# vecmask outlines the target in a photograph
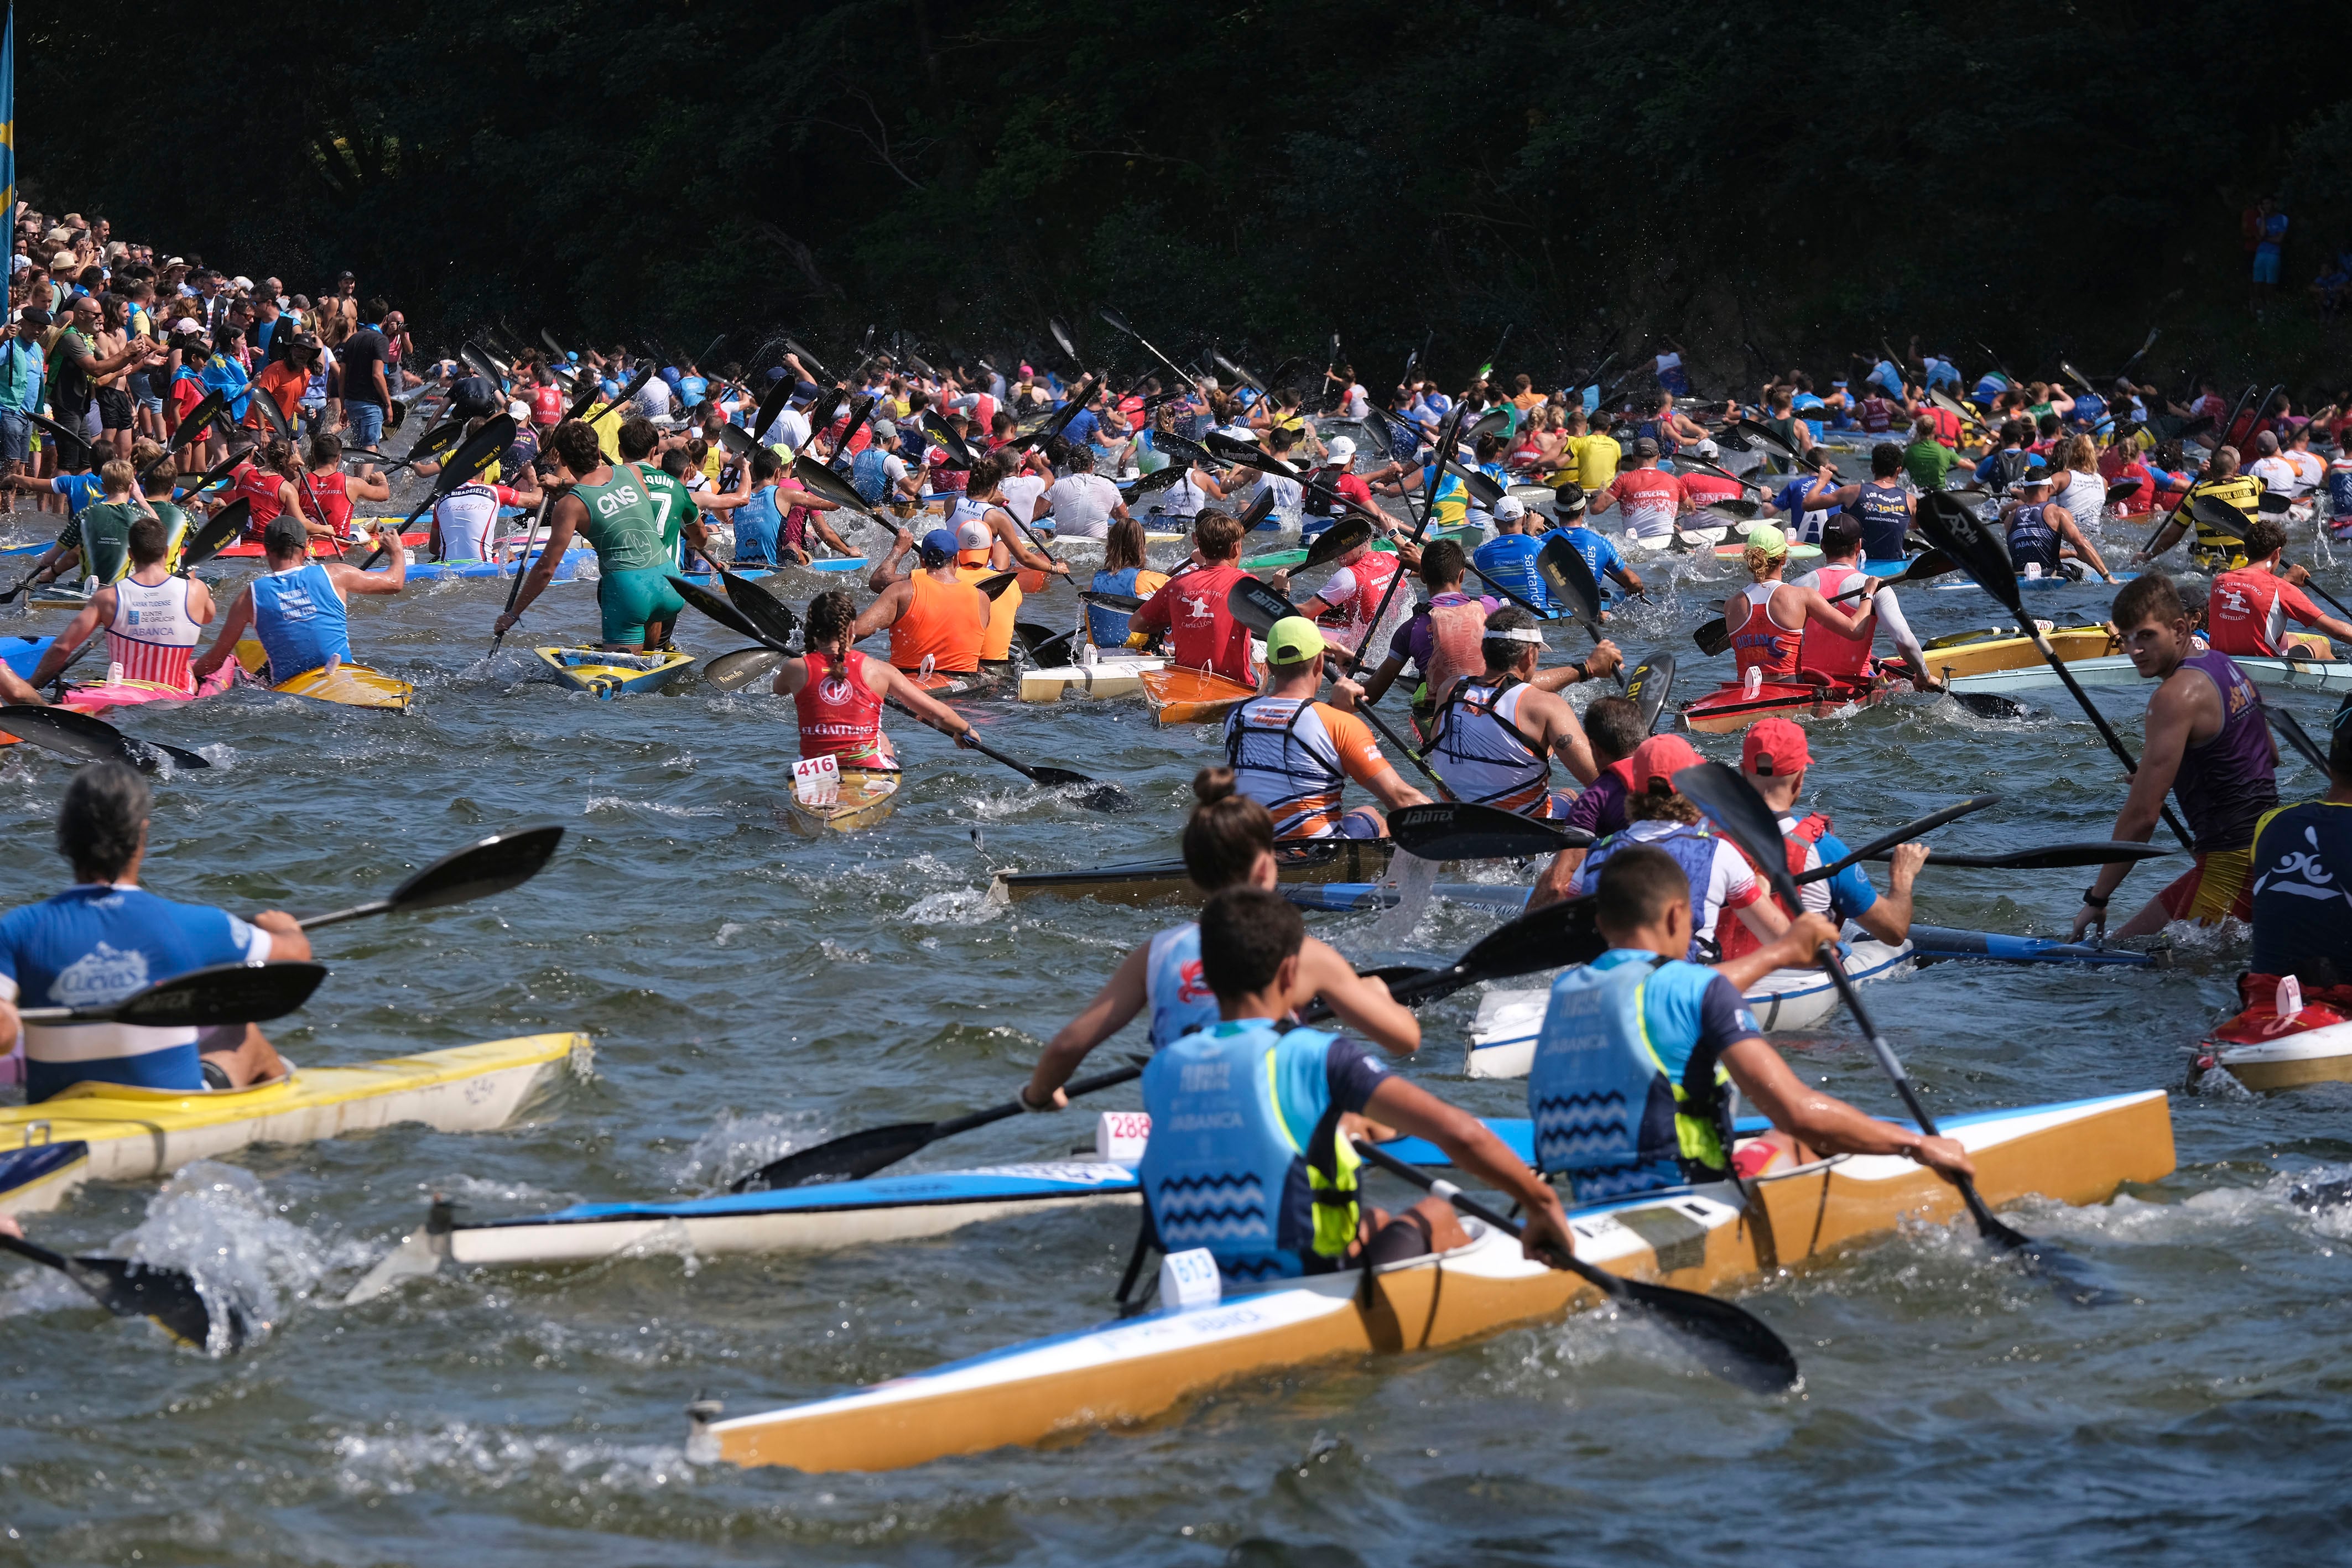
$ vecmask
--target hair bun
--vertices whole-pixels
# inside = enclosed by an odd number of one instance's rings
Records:
[[[1234,795],[1236,789],[1236,775],[1230,767],[1212,766],[1200,768],[1192,782],[1192,789],[1200,804],[1207,805]]]

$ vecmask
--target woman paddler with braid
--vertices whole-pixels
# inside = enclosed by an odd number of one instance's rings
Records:
[[[1061,1090],[1092,1050],[1141,1014],[1148,1014],[1150,1043],[1154,1051],[1220,1020],[1216,998],[1202,979],[1199,925],[1191,922],[1164,931],[1131,951],[1094,1000],[1049,1040],[1019,1098],[1030,1111],[1063,1108],[1067,1103]],[[1204,894],[1239,885],[1276,886],[1272,817],[1259,801],[1237,792],[1231,768],[1202,768],[1192,783],[1198,800],[1181,836],[1187,871]],[[1301,978],[1354,1034],[1397,1055],[1411,1055],[1422,1040],[1419,1021],[1411,1009],[1391,999],[1385,984],[1376,977],[1362,977],[1330,946],[1309,936],[1300,951]]]
[[[1754,581],[1727,601],[1725,612],[1739,676],[1744,682],[1752,669],[1768,684],[1797,684],[1808,679],[1801,669],[1802,646],[1810,627],[1823,626],[1843,637],[1861,640],[1866,648],[1874,630],[1874,610],[1868,603],[1851,615],[1828,601],[1817,589],[1783,580],[1790,550],[1785,535],[1776,527],[1760,524],[1750,527],[1742,560]]]
[[[893,747],[879,726],[885,699],[894,698],[925,724],[953,737],[961,747],[972,726],[886,661],[871,658],[850,646],[857,611],[846,591],[836,588],[819,593],[806,611],[804,654],[781,663],[771,690],[793,697],[799,723],[801,757],[805,759],[831,754],[844,771],[894,772],[899,768]]]

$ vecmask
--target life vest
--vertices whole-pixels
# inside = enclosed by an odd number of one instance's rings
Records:
[[[298,498],[305,503],[304,510],[309,515],[331,528],[338,538],[350,538],[353,507],[347,487],[348,476],[338,469],[320,474],[306,474],[298,486]]]
[[[1476,601],[1454,594],[1453,602],[1444,604],[1433,599],[1426,612],[1431,645],[1430,657],[1423,674],[1430,702],[1442,705],[1456,682],[1483,674],[1485,667],[1483,646],[1486,620],[1485,607]]]
[[[1818,858],[1818,842],[1831,830],[1831,819],[1816,811],[1804,816],[1783,832],[1783,845],[1786,865],[1792,876],[1810,869]],[[1733,919],[1717,931],[1717,946],[1726,960],[1757,951],[1763,944],[1742,920]],[[1777,893],[1770,895],[1784,915],[1793,919],[1800,911],[1790,909]]]
[[[2260,479],[2242,473],[2223,481],[2204,480],[2192,486],[2183,504],[2183,512],[2194,524],[2194,550],[2209,557],[2225,558],[2225,565],[2233,569],[2243,564],[2242,532],[2258,514],[2259,498],[2264,487]],[[2209,521],[2205,513],[2216,508],[2200,508],[2196,504],[2204,497],[2233,509],[2242,517],[2235,528],[2229,527],[2229,516],[2224,512],[2221,527]]]
[[[1169,580],[1166,574],[1138,566],[1113,570],[1097,570],[1092,580],[1093,591],[1146,600]],[[1089,603],[1087,610],[1090,639],[1097,648],[1110,650],[1122,649],[1128,646],[1129,612]]]
[[[803,759],[832,754],[846,768],[883,767],[878,752],[883,699],[861,680],[867,655],[851,648],[838,664],[831,665],[827,654],[813,650],[804,658],[808,678],[794,697],[800,734],[800,751]]]
[[[1154,1127],[1139,1169],[1150,1234],[1163,1252],[1206,1247],[1229,1280],[1256,1281],[1331,1271],[1355,1240],[1360,1219],[1357,1175],[1360,1158],[1339,1133],[1339,1113],[1336,1101],[1311,1129],[1286,1125],[1276,1090],[1277,1044],[1288,1035],[1268,1019],[1223,1021],[1178,1040],[1154,1055],[1143,1074],[1141,1091]],[[1289,1031],[1326,1049],[1336,1037],[1320,1031]]]
[[[1852,686],[1868,684],[1875,622],[1857,637],[1843,636],[1824,622],[1819,624],[1809,619],[1800,639],[1799,670],[1820,673],[1838,685]],[[1811,575],[1812,583],[1823,597],[1832,601],[1858,586],[1869,586],[1874,580],[1859,569],[1842,565],[1822,567]],[[1852,611],[1869,606],[1869,595],[1841,605]]]
[[[1360,648],[1384,600],[1390,599],[1389,584],[1402,568],[1398,557],[1370,549],[1349,567],[1355,591],[1333,610],[1338,623],[1332,628],[1337,642],[1352,652]]]
[[[121,664],[125,679],[165,685],[192,694],[195,686],[191,672],[192,654],[203,630],[189,615],[186,606],[191,580],[172,575],[157,585],[142,584],[128,577],[114,584],[116,604],[107,628],[110,662]]]
[[[890,489],[891,483],[887,465],[889,454],[878,445],[868,445],[856,452],[850,467],[850,482],[863,500],[870,506],[880,503]]]
[[[1227,764],[1235,770],[1235,789],[1264,804],[1273,818],[1276,839],[1329,836],[1339,821],[1346,773],[1312,699],[1259,696],[1237,704],[1228,714],[1225,737]]]
[[[891,627],[890,663],[909,675],[919,671],[927,654],[933,658],[935,671],[947,674],[975,674],[990,628],[990,601],[968,582],[944,583],[919,567],[910,580],[910,601]]]
[[[2008,549],[2012,562],[2021,576],[2029,564],[2040,564],[2045,576],[2054,576],[2060,571],[2062,537],[2046,517],[2047,502],[2021,506],[2010,514],[2007,533]]]
[[[534,424],[551,427],[562,421],[567,404],[562,389],[551,382],[547,384],[534,386],[531,397],[531,421]]]
[[[254,631],[267,655],[269,682],[273,685],[326,665],[331,661],[350,661],[347,611],[324,566],[308,561],[289,570],[266,572],[251,581]]]
[[[1549,756],[1528,740],[1516,724],[1516,709],[1528,687],[1514,676],[1507,676],[1493,684],[1465,679],[1454,683],[1433,721],[1426,758],[1458,799],[1516,812],[1549,816]]]
[[[1613,834],[1596,842],[1576,871],[1576,886],[1580,893],[1593,889],[1602,866],[1621,849],[1643,843],[1666,852],[1676,862],[1688,883],[1693,936],[1688,957],[1696,962],[1717,949],[1717,931],[1707,923],[1706,898],[1712,878],[1717,841],[1711,833],[1690,824],[1675,824],[1668,833],[1637,840],[1629,833]],[[1626,769],[1620,778],[1630,778],[1630,761],[1612,766]]]
[[[1773,592],[1784,584],[1776,579],[1752,583],[1742,592],[1748,609],[1740,624],[1732,631],[1736,666],[1742,678],[1749,668],[1760,669],[1766,681],[1785,679],[1797,672],[1805,628],[1785,628],[1770,617],[1770,601]]]
[[[1156,934],[1148,944],[1144,977],[1150,1043],[1156,1052],[1187,1035],[1220,1022],[1218,1001],[1203,977],[1198,923],[1191,923]]]
[[[1680,1080],[1670,1076],[1651,1036],[1647,1002],[1651,988],[1683,964],[1622,948],[1561,976],[1553,984],[1528,1079],[1536,1168],[1570,1177],[1575,1199],[1584,1204],[1725,1176],[1731,1136],[1726,1075],[1712,1055],[1694,1049]]]

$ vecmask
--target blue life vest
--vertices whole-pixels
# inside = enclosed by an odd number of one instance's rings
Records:
[[[1722,1176],[1728,1167],[1727,1080],[1711,1055],[1691,1052],[1681,1082],[1673,1081],[1651,1035],[1650,989],[1690,965],[1669,964],[1654,955],[1622,948],[1561,976],[1552,988],[1528,1082],[1537,1168],[1570,1177],[1578,1202],[1590,1202]]]
[[[1289,1036],[1269,1019],[1224,1021],[1183,1037],[1153,1056],[1140,1082],[1153,1130],[1139,1170],[1150,1236],[1163,1252],[1206,1247],[1229,1280],[1253,1281],[1331,1271],[1357,1234],[1357,1155],[1339,1135],[1336,1102],[1311,1129],[1286,1126],[1276,1090],[1277,1043]],[[1319,1031],[1295,1031],[1325,1051],[1337,1037]]]
[[[1108,650],[1125,649],[1129,634],[1129,612],[1089,604],[1087,611],[1090,638],[1097,648]],[[1092,591],[1138,597],[1136,584],[1141,568],[1130,567],[1115,571],[1099,570],[1093,577]],[[1215,1016],[1212,1008],[1211,1019]]]
[[[1596,883],[1601,869],[1618,850],[1642,842],[1662,850],[1675,859],[1689,883],[1692,943],[1687,957],[1696,962],[1708,956],[1706,949],[1716,938],[1706,927],[1706,897],[1711,880],[1717,839],[1698,827],[1678,823],[1670,833],[1654,839],[1637,840],[1626,834],[1613,834],[1598,841],[1577,870],[1578,888],[1589,892]]]
[[[1211,1028],[1220,1021],[1218,1003],[1202,975],[1198,923],[1192,923],[1154,935],[1148,945],[1145,984],[1149,1015],[1149,1040],[1155,1051],[1163,1049],[1188,1034]]]
[[[254,630],[268,657],[270,684],[275,685],[326,665],[331,660],[351,661],[346,609],[324,566],[314,561],[290,570],[267,573],[252,580]]]
[[[889,489],[890,483],[887,469],[887,460],[889,455],[877,444],[870,444],[855,455],[851,465],[850,482],[862,498],[870,505],[878,503]]]
[[[2011,562],[2021,576],[2027,564],[2039,562],[2045,576],[2058,574],[2061,565],[2061,535],[2046,521],[2047,502],[2020,506],[2011,514],[2006,539]]]
[[[782,520],[778,507],[778,489],[772,486],[761,486],[734,517],[735,539],[734,561],[738,565],[772,564],[780,559],[779,536]],[[686,548],[681,540],[681,559]]]
[[[2331,517],[2337,521],[2352,519],[2352,467],[2331,464],[2326,480]]]

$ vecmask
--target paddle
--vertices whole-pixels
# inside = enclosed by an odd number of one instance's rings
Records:
[[[1635,667],[1624,686],[1624,695],[1639,706],[1643,720],[1642,730],[1644,735],[1654,733],[1660,716],[1670,695],[1677,672],[1677,660],[1670,651],[1658,650]]]
[[[1595,899],[1587,895],[1545,905],[1500,925],[1450,965],[1399,974],[1392,970],[1381,971],[1395,1001],[1416,1007],[1451,995],[1470,985],[1590,963],[1609,948],[1595,922]],[[1310,1024],[1331,1016],[1328,1008],[1318,1002],[1301,1012],[1301,1021]]]
[[[202,437],[213,421],[226,412],[226,402],[218,389],[211,390],[180,423],[163,454],[142,474],[142,482],[147,476],[168,469],[173,457],[185,447]]]
[[[214,1316],[191,1275],[183,1270],[106,1257],[70,1257],[0,1232],[0,1249],[64,1274],[114,1316],[149,1318],[178,1343],[200,1350],[210,1346]],[[244,1344],[247,1331],[243,1313],[232,1306],[224,1316],[226,1351],[234,1352]]]
[[[1556,537],[1545,545],[1538,556],[1537,568],[1550,591],[1589,633],[1597,646],[1605,638],[1600,624],[1600,590],[1590,565],[1567,539]],[[1622,690],[1627,679],[1622,665],[1614,674]]]
[[[2144,842],[2126,841],[2100,841],[2046,845],[2000,852],[1951,852],[1937,851],[1933,865],[1960,869],[2036,870],[2076,868],[2165,857],[2174,853]],[[1840,863],[1841,867],[1857,859],[1880,861],[1891,858],[1885,852],[1864,856],[1848,855]],[[1822,869],[1801,874],[1798,881],[1823,880]]]
[[[1674,1287],[1621,1278],[1574,1257],[1546,1249],[1541,1259],[1548,1266],[1575,1273],[1621,1308],[1640,1308],[1654,1315],[1659,1325],[1675,1333],[1709,1370],[1727,1382],[1757,1394],[1779,1394],[1793,1387],[1801,1375],[1792,1351],[1766,1323],[1735,1303]],[[1458,1186],[1394,1156],[1367,1140],[1357,1139],[1353,1145],[1365,1161],[1449,1201],[1456,1209],[1510,1237],[1524,1238],[1524,1227],[1465,1194]]]
[[[1144,601],[1140,599],[1110,591],[1087,590],[1078,591],[1077,597],[1086,603],[1132,614],[1140,610]]]
[[[1780,826],[1773,811],[1738,770],[1712,760],[1680,770],[1673,779],[1676,791],[1696,804],[1761,868],[1788,908],[1801,908],[1796,883],[1789,870]],[[2102,1292],[2076,1277],[2063,1252],[2032,1240],[1995,1217],[1969,1177],[1952,1178],[1985,1241],[2017,1255],[2034,1271],[2042,1272],[2080,1304],[2087,1304]],[[1816,954],[1919,1130],[1930,1138],[1943,1135],[1919,1099],[1900,1061],[1864,1005],[1832,944],[1824,943]]]
[[[324,965],[310,961],[257,963],[230,963],[195,968],[141,988],[111,1003],[89,1008],[45,1007],[19,1009],[20,1019],[30,1023],[70,1025],[106,1023],[151,1028],[207,1028],[231,1023],[269,1021],[302,1008],[329,973]]]
[[[1120,313],[1106,305],[1098,308],[1098,314],[1105,322],[1122,333],[1132,338],[1173,374],[1189,384],[1197,380],[1179,368],[1131,326]]]
[[[1940,492],[1921,496],[1917,521],[1928,538],[1960,565],[1961,570],[2018,618],[2019,623],[2130,775],[2136,775],[2138,765],[2041,631],[2039,623],[2025,612],[2011,558],[1997,528],[1985,524],[1963,506],[1948,503]],[[2160,808],[2164,819],[2184,848],[2192,841],[2168,803]]]
[[[2158,337],[2158,329],[2152,327],[2142,345],[2115,374],[2114,379],[2121,379],[2151,348]]]
[[[1460,479],[1476,505],[1490,509],[1506,493],[1504,487],[1491,477],[1475,468],[1461,464],[1457,458],[1448,461],[1447,469]]]
[[[379,915],[413,912],[471,902],[507,891],[533,878],[550,860],[566,831],[560,825],[544,825],[484,838],[450,852],[404,879],[385,897],[332,913],[299,917],[297,925],[307,931]]]
[[[896,523],[880,517],[850,483],[824,464],[806,455],[796,455],[791,471],[793,481],[799,487],[887,527],[896,528]]]
[[[961,436],[952,429],[936,409],[927,408],[924,413],[921,427],[924,433],[947,452],[950,466],[969,470],[976,459],[976,455]]]
[[[2141,481],[2126,479],[2110,483],[2105,491],[2105,504],[2111,507],[2136,496],[2141,486]]]
[[[505,607],[506,613],[512,613],[538,538],[538,531],[551,497],[544,493],[526,533],[523,548],[518,554],[515,572],[511,580]],[[494,633],[492,657],[499,651],[505,632]]]
[[[796,359],[803,367],[820,382],[834,382],[837,381],[813,353],[788,334],[782,339],[783,348]]]
[[[184,549],[178,571],[184,577],[233,542],[247,525],[250,517],[250,500],[239,497],[215,512],[195,534]]]
[[[2155,559],[2153,552],[2156,541],[2179,517],[2182,509],[2196,493],[2193,486],[2163,518],[2137,552],[2140,559],[2151,561]],[[2255,388],[2250,383],[2242,391],[2227,419],[2222,422],[2217,434],[2221,440],[2225,440]],[[2184,524],[2183,538],[2189,531]]]
[[[2333,771],[2327,756],[2292,713],[2265,704],[2265,712],[2272,725],[2307,762],[2325,778],[2332,778]]]
[[[1295,570],[1304,571],[1320,566],[1371,540],[1374,529],[1369,520],[1360,517],[1350,517],[1335,523],[1308,543],[1305,559]]]
[[[1943,549],[1931,549],[1912,559],[1902,573],[1857,585],[1832,598],[1831,602],[1874,594],[1881,589],[1943,575],[1960,569],[1959,563]],[[1725,618],[1718,616],[1698,627],[1692,634],[1696,644],[1706,653],[1715,657],[1731,649],[1731,635]],[[1933,641],[1926,645],[1928,650],[1939,645]]]
[[[404,468],[414,468],[426,462],[439,463],[463,438],[466,421],[462,419],[449,419],[421,434],[404,457],[389,465],[387,472]]]
[[[593,413],[574,412],[567,415],[572,418],[584,418],[592,422],[630,402],[656,372],[656,365],[650,359],[642,363],[635,374],[611,402],[595,408]],[[592,381],[590,387],[573,406],[577,412],[583,403],[593,402],[598,384]]]
[[[1222,353],[1213,350],[1212,357],[1218,365],[1262,394],[1267,392],[1265,384],[1244,368]]]
[[[846,1134],[813,1147],[790,1153],[730,1184],[729,1191],[738,1193],[795,1187],[824,1181],[862,1179],[916,1153],[932,1142],[1024,1113],[1026,1109],[1017,1100],[953,1118],[891,1124]],[[1142,1075],[1144,1058],[1131,1057],[1132,1065],[1066,1083],[1062,1092],[1072,1099],[1136,1079]]]
[[[1589,847],[1594,841],[1591,833],[1561,827],[1487,804],[1451,800],[1444,802],[1403,807],[1389,814],[1390,837],[1398,849],[1431,862],[1526,858],[1551,853],[1562,849]]]
[[[878,400],[871,396],[858,395],[851,398],[849,413],[841,435],[831,443],[830,459],[836,461],[848,453],[851,442],[877,405]]]
[[[194,751],[129,737],[101,719],[62,707],[25,705],[0,706],[0,730],[33,746],[78,761],[118,761],[152,770],[161,757],[185,769],[210,768],[212,762]]]

